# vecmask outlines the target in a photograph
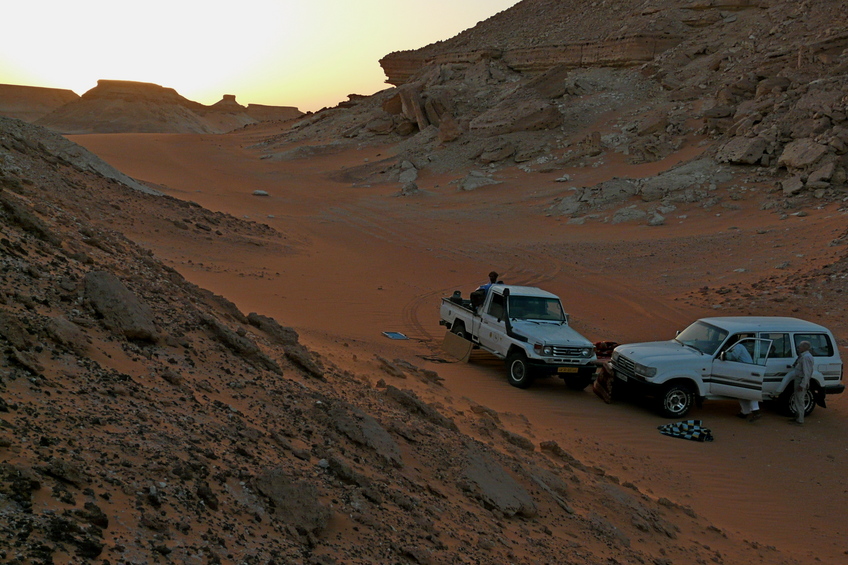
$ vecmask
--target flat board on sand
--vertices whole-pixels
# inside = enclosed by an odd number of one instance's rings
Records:
[[[454,357],[463,362],[467,362],[469,359],[473,345],[470,341],[451,332],[446,332],[443,340],[442,349],[451,356]]]

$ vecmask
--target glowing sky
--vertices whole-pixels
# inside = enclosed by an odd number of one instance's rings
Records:
[[[147,0],[140,2],[117,0],[3,0],[0,15],[4,24],[0,39],[0,83],[70,89],[80,95],[95,86],[98,79],[128,80],[150,82],[176,89],[182,96],[206,104],[216,103],[225,94],[235,94],[242,105],[250,103],[291,106],[313,111],[346,100],[348,94],[371,94],[388,86],[378,60],[392,51],[415,49],[450,37],[519,2],[515,0],[240,0],[229,2],[202,0]]]

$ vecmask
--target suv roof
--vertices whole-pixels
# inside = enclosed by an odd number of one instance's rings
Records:
[[[509,289],[512,296],[525,296],[549,298],[559,298],[554,294],[536,287],[512,285],[508,285],[496,284],[498,285],[493,285],[492,290],[502,295],[504,289]]]
[[[736,317],[718,317],[702,318],[701,321],[723,328],[730,332],[773,331],[809,331],[828,332],[826,328],[818,324],[792,317],[746,316],[738,316]]]

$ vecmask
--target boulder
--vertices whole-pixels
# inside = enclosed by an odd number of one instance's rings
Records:
[[[823,182],[830,182],[834,174],[836,166],[835,162],[831,161],[812,172],[807,180],[808,184]]]
[[[132,292],[113,274],[103,271],[93,271],[85,274],[85,294],[97,314],[102,318],[105,325],[111,330],[119,333],[128,339],[146,341],[156,341],[158,336],[151,309]]]
[[[791,84],[790,78],[782,77],[771,77],[762,80],[757,84],[755,98],[761,98],[770,94],[776,91],[785,91]]]
[[[386,115],[384,116],[376,117],[368,122],[365,127],[367,131],[380,135],[386,135],[391,133],[395,127],[394,121],[390,115]]]
[[[72,322],[61,316],[49,318],[45,326],[48,333],[55,342],[66,347],[79,354],[84,354],[89,346],[84,331],[78,326]]]
[[[473,171],[460,181],[459,186],[460,190],[469,191],[478,189],[485,186],[501,184],[502,181],[498,181],[486,176],[482,173],[477,171]]]
[[[638,183],[632,179],[614,178],[599,184],[593,188],[590,194],[591,201],[590,204],[595,205],[602,205],[623,200],[635,195],[638,190]]]
[[[479,160],[485,164],[499,162],[509,158],[513,156],[515,152],[515,148],[513,144],[507,142],[493,147],[490,149],[485,151],[480,155]]]
[[[648,215],[646,211],[639,209],[634,206],[630,206],[622,209],[617,210],[613,216],[611,223],[614,224],[644,219]]]
[[[758,137],[753,138],[741,137],[734,137],[718,150],[716,157],[716,161],[720,163],[728,162],[738,164],[747,164],[751,165],[759,162],[767,147],[767,143],[765,139]]]
[[[804,184],[800,175],[797,175],[781,181],[780,185],[784,195],[787,196],[791,196],[796,194],[804,189]]]
[[[828,147],[820,144],[809,138],[804,138],[789,143],[785,148],[778,161],[778,166],[785,167],[790,170],[805,169],[814,165],[828,152]]]
[[[461,136],[463,132],[462,128],[451,113],[447,113],[442,116],[441,121],[439,125],[438,138],[440,142],[447,143],[455,140]]]
[[[401,165],[401,171],[398,177],[398,182],[405,184],[417,181],[418,175],[418,170],[412,163],[408,161],[404,161]]]

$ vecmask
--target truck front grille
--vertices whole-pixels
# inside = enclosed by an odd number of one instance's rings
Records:
[[[555,346],[553,348],[553,355],[559,357],[583,357],[582,354],[583,349],[577,347]]]

